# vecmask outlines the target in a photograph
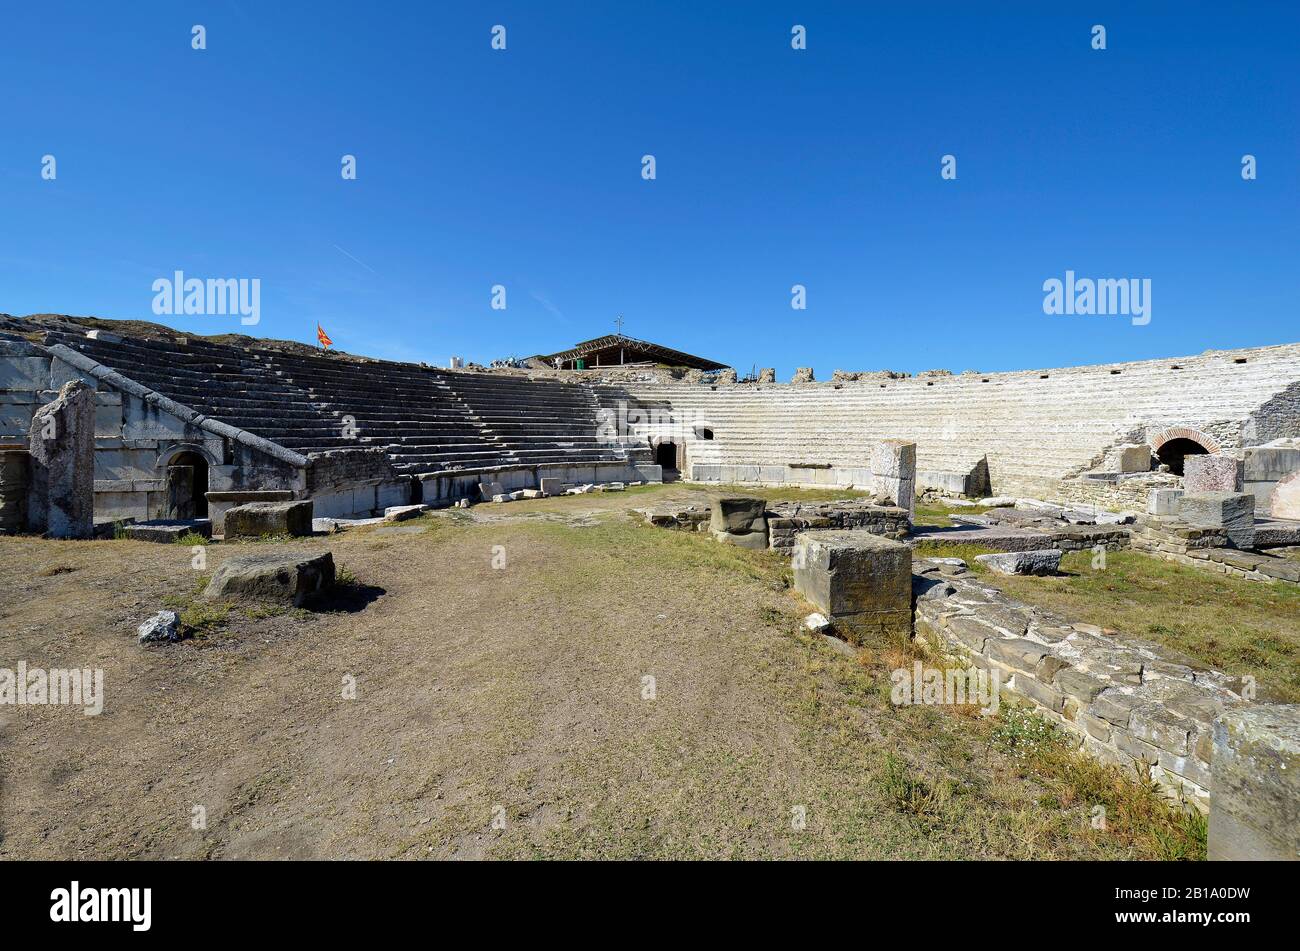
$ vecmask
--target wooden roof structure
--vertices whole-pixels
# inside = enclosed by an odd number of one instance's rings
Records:
[[[648,363],[704,370],[720,370],[726,368],[726,364],[620,334],[613,334],[596,338],[577,344],[571,349],[537,357],[553,367],[558,359],[562,369],[575,369],[577,361],[582,360],[586,368]]]

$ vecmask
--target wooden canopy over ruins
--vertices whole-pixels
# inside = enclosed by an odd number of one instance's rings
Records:
[[[645,363],[704,370],[718,370],[726,368],[726,364],[620,334],[613,334],[592,339],[578,344],[568,350],[535,357],[550,366],[558,366],[562,369],[576,369],[579,360],[587,368]]]

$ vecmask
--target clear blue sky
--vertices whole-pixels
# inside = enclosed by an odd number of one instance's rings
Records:
[[[477,360],[555,350],[609,331],[620,312],[629,334],[748,367],[840,369],[1005,369],[1133,359],[1300,340],[1300,5],[1196,3],[511,3],[133,2],[6,3],[0,33],[6,87],[0,108],[0,310],[159,320],[198,333],[241,331],[236,317],[153,317],[151,282],[172,275],[261,279],[261,335],[312,341],[317,320],[346,351],[444,364],[451,353]],[[1070,269],[1081,276],[1152,279],[1152,321],[1043,314],[1043,282]],[[807,311],[790,309],[792,284],[807,285]],[[807,26],[808,50],[791,50],[791,25]],[[506,285],[508,310],[490,309],[490,287]],[[507,51],[490,49],[492,25],[507,26]],[[1242,181],[1241,156],[1257,156],[1258,180]],[[957,180],[940,178],[941,155],[957,156]],[[358,180],[340,178],[343,154],[357,156]],[[191,50],[191,25],[207,27],[207,50]],[[1107,26],[1107,50],[1091,49],[1091,25]],[[657,156],[657,181],[641,179],[644,153]],[[57,180],[41,180],[43,155],[56,156]]]

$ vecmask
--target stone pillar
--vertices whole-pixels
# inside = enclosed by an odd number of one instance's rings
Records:
[[[0,449],[0,534],[19,534],[27,530],[27,498],[30,480],[30,453],[25,449]]]
[[[1300,860],[1300,705],[1259,705],[1224,713],[1214,724],[1214,740],[1211,766],[1212,786],[1208,832],[1208,859],[1213,860]]]
[[[774,368],[763,368],[759,370],[758,383],[775,383],[776,380]]]
[[[796,537],[793,563],[796,590],[820,610],[848,640],[859,643],[869,638],[910,639],[912,635],[912,601],[911,548],[906,544],[862,531],[841,530],[801,533]]]
[[[169,519],[186,520],[195,518],[194,480],[195,471],[193,466],[168,466],[166,482],[167,492],[165,517]]]
[[[1203,492],[1185,494],[1178,504],[1178,516],[1193,527],[1224,529],[1232,546],[1244,550],[1253,548],[1255,539],[1254,518],[1255,497],[1246,493]]]
[[[910,518],[914,515],[916,476],[916,443],[899,440],[885,440],[873,447],[870,460],[870,468],[873,478],[874,490],[892,498],[897,506],[907,510]]]
[[[28,529],[35,533],[42,533],[54,538],[89,538],[93,536],[94,458],[95,391],[82,381],[73,381],[63,385],[57,398],[39,409],[33,416],[30,432],[31,479],[28,496]]]

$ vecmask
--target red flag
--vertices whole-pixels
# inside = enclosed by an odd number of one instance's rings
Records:
[[[323,329],[318,322],[317,332],[318,340],[325,349],[332,345],[332,341]]]

